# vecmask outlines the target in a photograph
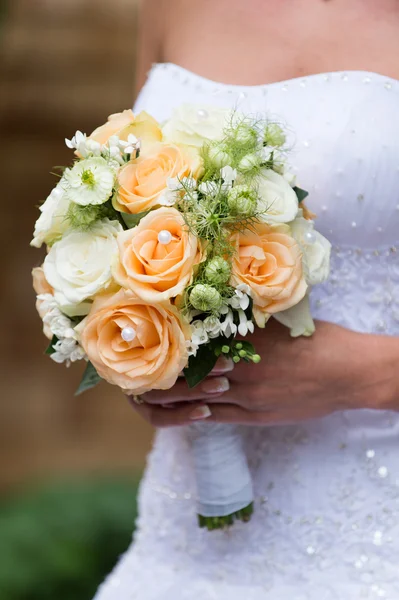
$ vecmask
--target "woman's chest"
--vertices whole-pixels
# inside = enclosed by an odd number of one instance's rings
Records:
[[[399,6],[395,0],[367,0],[348,3],[344,0],[292,0],[285,2],[276,2],[272,0],[249,0],[245,3],[235,0],[206,0],[188,5],[184,0],[173,0],[168,5],[168,17],[163,40],[163,60],[181,65],[214,80],[247,85],[277,81],[320,72],[335,71],[344,69],[375,71],[399,78],[399,64],[396,58],[399,54]]]

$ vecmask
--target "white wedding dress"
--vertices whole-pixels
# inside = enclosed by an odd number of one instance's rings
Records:
[[[241,428],[255,486],[255,513],[249,524],[238,523],[228,531],[210,532],[197,528],[195,490],[189,447],[184,427],[159,431],[141,487],[139,520],[134,542],[97,594],[95,600],[314,600],[399,599],[399,413],[361,410],[336,413],[328,417],[290,426]],[[136,110],[144,109],[162,121],[181,103],[237,107],[241,112],[266,113],[284,122],[292,133],[292,150],[288,158],[298,177],[298,184],[310,192],[308,206],[318,214],[317,226],[333,243],[332,270],[328,283],[313,290],[312,304],[314,316],[360,332],[399,335],[399,81],[377,74],[362,72],[330,73],[254,87],[217,84],[172,64],[154,65],[137,102]]]

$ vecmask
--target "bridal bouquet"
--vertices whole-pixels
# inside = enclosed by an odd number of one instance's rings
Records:
[[[326,279],[329,269],[330,243],[314,229],[313,216],[302,203],[307,193],[295,185],[294,177],[286,170],[286,137],[278,123],[217,108],[182,105],[163,126],[145,112],[135,115],[129,110],[113,116],[88,137],[80,132],[65,143],[75,154],[73,165],[63,171],[57,184],[40,209],[32,246],[47,245],[47,254],[42,266],[33,270],[37,307],[50,342],[47,352],[56,363],[87,362],[78,393],[89,389],[103,379],[136,396],[152,389],[171,389],[182,371],[191,388],[209,374],[221,354],[235,361],[259,362],[261,358],[247,337],[273,317],[291,329],[292,336],[310,335],[315,331],[308,304],[309,287]],[[187,427],[197,478],[199,523],[211,529],[227,526],[237,519],[248,520],[253,508],[252,483],[238,428],[232,425],[202,422]]]

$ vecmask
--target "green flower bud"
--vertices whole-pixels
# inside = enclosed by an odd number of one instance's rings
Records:
[[[274,123],[270,123],[267,127],[265,133],[265,144],[269,146],[279,147],[283,145],[286,141],[286,136],[282,128],[278,124]]]
[[[88,229],[92,225],[98,220],[102,218],[102,207],[97,205],[82,206],[75,203],[71,202],[70,206],[68,210],[67,217],[71,224],[72,228],[79,229]]]
[[[243,157],[239,163],[238,168],[239,171],[246,173],[259,168],[260,166],[260,159],[259,155],[255,153],[251,153]]]
[[[253,356],[252,354],[251,360],[256,364],[260,362],[261,360],[261,356],[258,354],[254,354]]]
[[[221,307],[222,302],[222,298],[220,294],[216,289],[209,285],[205,284],[196,284],[190,294],[190,301],[193,307],[198,310],[205,311],[209,311],[216,310]]]
[[[240,358],[239,356],[234,356],[233,358],[233,362],[235,363],[239,363],[241,359]]]
[[[237,185],[230,190],[228,196],[228,205],[232,215],[249,216],[253,214],[256,208],[257,202],[255,192],[250,187],[243,185]]]
[[[240,123],[237,128],[234,135],[236,142],[243,144],[247,144],[256,143],[257,134],[254,128],[249,125],[245,123]]]
[[[221,257],[215,257],[208,262],[205,268],[205,276],[207,280],[211,283],[215,285],[226,283],[230,279],[231,268],[230,264],[226,260]]]
[[[230,164],[231,158],[221,145],[217,144],[210,146],[208,154],[210,161],[214,163],[215,167],[220,168]]]
[[[222,352],[226,354],[228,354],[230,351],[230,347],[227,345],[223,345],[222,348]]]

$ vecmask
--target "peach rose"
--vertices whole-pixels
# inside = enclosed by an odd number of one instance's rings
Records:
[[[201,165],[201,161],[197,151],[187,148],[183,149],[177,145],[157,144],[151,148],[151,152],[146,155],[140,154],[139,158],[133,160],[120,170],[118,180],[119,188],[113,202],[116,210],[135,214],[146,211],[159,204],[159,197],[166,190],[168,178],[194,176],[198,175]]]
[[[298,244],[290,234],[290,227],[284,224],[272,226],[258,223],[254,231],[233,234],[233,239],[236,249],[236,253],[233,260],[231,285],[247,284],[250,288],[253,301],[253,315],[258,326],[263,327],[271,314],[289,309],[303,299],[307,290],[307,285],[303,276],[302,255]]]
[[[47,281],[45,277],[43,267],[37,267],[32,270],[33,286],[34,290],[38,296],[44,294],[49,294],[53,295],[53,289]],[[44,308],[46,304],[45,300],[36,299],[36,309],[38,313],[42,320],[43,320],[47,313],[47,310]],[[46,337],[51,340],[53,335],[48,324],[44,323],[43,326],[43,331]]]
[[[97,297],[87,318],[78,326],[77,330],[81,337],[81,344],[100,376],[109,382],[135,394],[141,394],[152,389],[169,389],[174,385],[182,369],[186,366],[188,358],[186,343],[190,338],[191,332],[189,327],[180,317],[176,309],[168,302],[163,302],[153,305],[148,303],[121,289],[118,293]],[[122,336],[123,331],[125,338],[132,338],[126,342]]]
[[[156,120],[143,110],[136,117],[131,110],[126,110],[121,113],[114,114],[109,117],[107,123],[98,128],[90,135],[90,139],[98,142],[101,144],[105,144],[111,136],[116,135],[122,140],[127,140],[129,134],[133,134],[141,140],[143,146],[145,147],[162,139],[162,132]]]
[[[145,301],[155,303],[175,297],[183,292],[184,288],[191,283],[194,265],[200,262],[202,257],[201,248],[195,235],[189,232],[182,215],[176,209],[163,207],[151,212],[142,219],[137,227],[120,233],[117,238],[119,249],[119,260],[115,265],[113,271],[114,279],[124,288],[130,290]],[[158,237],[162,231],[164,236],[169,232],[170,241],[166,243],[160,243]]]

